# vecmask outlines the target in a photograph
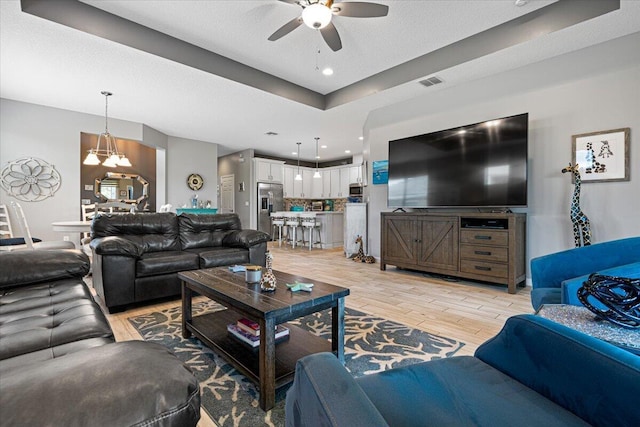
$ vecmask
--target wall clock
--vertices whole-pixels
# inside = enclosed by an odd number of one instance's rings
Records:
[[[202,177],[198,174],[192,174],[188,176],[187,183],[189,188],[196,191],[201,189],[204,183],[204,181]]]

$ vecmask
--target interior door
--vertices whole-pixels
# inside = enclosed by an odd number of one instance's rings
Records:
[[[235,179],[233,174],[229,175],[225,175],[220,177],[220,213],[231,213],[235,212],[235,202],[234,183]]]

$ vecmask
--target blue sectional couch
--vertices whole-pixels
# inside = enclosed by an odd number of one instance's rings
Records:
[[[637,399],[640,394],[640,358],[614,346],[538,316],[521,315],[510,318],[497,336],[481,345],[473,356],[459,356],[420,363],[354,379],[331,353],[321,353],[308,356],[298,361],[293,385],[288,392],[286,403],[286,426],[291,427],[314,426],[520,426],[640,426],[640,420]]]
[[[640,237],[632,237],[575,248],[531,259],[531,272],[532,286],[531,299],[533,308],[537,311],[542,304],[562,304],[581,305],[577,297],[577,291],[592,272],[607,275],[634,278],[640,278]]]

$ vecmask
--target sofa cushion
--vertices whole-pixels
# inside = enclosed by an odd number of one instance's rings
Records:
[[[145,253],[136,263],[136,277],[145,277],[196,269],[200,266],[197,254],[190,253],[185,251],[163,251],[157,252]]]
[[[180,242],[183,249],[190,249],[208,247],[219,247],[223,245],[223,240],[227,234],[235,230],[241,230],[241,225],[240,220],[237,214],[224,214],[206,215],[190,214],[184,213],[178,216],[178,220],[180,233]]]
[[[89,257],[80,250],[59,250],[45,251],[35,250],[32,251],[0,252],[0,288],[13,288],[19,286],[59,279],[84,277],[89,272],[90,264]]]
[[[140,341],[127,341],[105,345],[99,348],[75,352],[60,358],[29,365],[27,369],[14,369],[2,373],[2,392],[0,396],[0,407],[7,410],[2,411],[2,425],[17,426],[195,426],[200,416],[200,394],[197,380],[185,365],[178,360],[168,349],[158,344]]]
[[[245,264],[249,263],[249,250],[241,248],[218,247],[220,248],[201,248],[188,250],[188,252],[196,253],[198,255],[199,259],[200,268],[208,268],[238,264]]]
[[[582,305],[577,296],[577,291],[589,277],[589,275],[584,275],[575,278],[564,280],[561,284],[561,301],[563,304],[578,305]],[[597,272],[598,274],[610,276],[630,278],[640,278],[640,262],[638,262],[602,270]],[[606,307],[594,301],[595,306],[605,309]]]
[[[130,241],[139,247],[140,253],[164,251],[180,250],[178,223],[174,213],[142,213],[140,214],[100,214],[93,219],[92,226],[92,239],[110,236],[117,236]]]
[[[421,363],[362,377],[356,380],[390,426],[432,425],[437,426],[458,425],[579,426],[589,425],[575,415],[478,359],[468,356],[463,356]]]
[[[19,288],[14,291],[7,291],[0,298],[0,306],[2,310],[0,317],[0,360],[89,338],[112,338],[113,334],[106,319],[100,309],[87,294],[86,285],[80,281],[59,281],[26,288]]]

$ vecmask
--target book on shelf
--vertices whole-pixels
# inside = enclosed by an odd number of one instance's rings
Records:
[[[250,320],[246,318],[240,318],[239,320],[238,318],[236,325],[241,329],[255,336],[259,336],[260,334],[260,330],[259,325],[257,322]]]
[[[237,339],[253,348],[257,348],[260,344],[260,340],[259,336],[253,335],[241,329],[235,324],[229,324],[227,327],[228,332]],[[283,340],[289,336],[289,329],[281,325],[277,325],[275,333],[275,338],[276,342]]]

